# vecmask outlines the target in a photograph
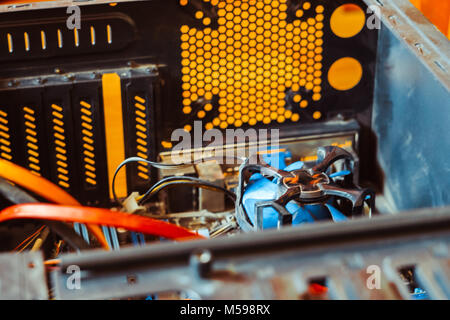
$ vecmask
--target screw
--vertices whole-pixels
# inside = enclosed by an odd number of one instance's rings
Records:
[[[127,282],[130,284],[136,284],[137,282],[137,277],[134,275],[127,275]]]

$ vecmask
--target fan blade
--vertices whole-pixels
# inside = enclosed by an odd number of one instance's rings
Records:
[[[316,221],[310,211],[303,206],[298,206],[298,208],[293,214],[293,225],[301,224],[306,223],[312,223]],[[291,202],[287,204],[289,205],[295,202],[291,201]],[[288,209],[290,212],[289,208]]]
[[[340,177],[349,175],[350,173],[351,175],[351,171],[347,170],[343,170],[343,171],[336,172],[329,175],[330,178]]]
[[[300,170],[304,166],[304,162],[300,161],[299,161],[292,163],[288,166],[284,168],[284,171],[288,171],[288,172],[296,170]]]
[[[325,205],[328,209],[331,215],[334,222],[339,222],[348,220],[348,218],[337,209],[334,207],[328,204],[325,204]]]
[[[285,169],[286,165],[286,161],[285,161],[287,157],[291,157],[291,154],[289,150],[280,150],[282,151],[271,152],[262,154],[262,158],[265,163],[270,166],[279,169]]]
[[[254,154],[245,160],[241,165],[239,169],[239,182],[236,191],[236,218],[241,228],[246,232],[255,230],[256,217],[255,206],[256,202],[267,201],[271,201],[275,199],[278,194],[279,188],[277,184],[278,178],[287,177],[293,177],[292,173],[277,169],[268,165],[262,160],[260,155]],[[273,182],[265,177],[274,177]],[[261,193],[261,188],[266,191]]]
[[[277,185],[273,183],[268,179],[259,174],[254,174],[251,178],[247,186],[242,198],[242,203],[246,213],[252,224],[255,225],[256,220],[255,203],[262,201],[267,201],[276,199],[278,189]],[[266,215],[266,211],[271,211],[269,216],[274,216],[275,225],[276,227],[276,223],[277,215],[273,208],[267,208],[264,212]]]
[[[285,213],[290,213],[292,215],[292,224],[300,224],[308,222],[314,222],[314,220],[307,210],[301,208],[299,204],[290,200],[293,197],[298,194],[299,190],[291,190],[285,194],[279,197],[279,188],[277,184],[259,174],[254,174],[251,178],[242,199],[243,208],[245,211],[252,225],[256,226],[258,220],[256,206],[264,206],[264,208],[260,208],[262,211],[262,228],[276,228],[279,223],[280,212],[281,208],[285,208]],[[245,229],[249,229],[248,225]]]

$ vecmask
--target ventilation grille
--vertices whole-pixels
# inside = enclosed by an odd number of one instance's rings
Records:
[[[95,147],[93,137],[94,139],[93,127],[92,110],[91,112],[92,106],[85,101],[80,101],[81,120],[82,132],[81,130],[82,140],[82,147],[83,151],[82,156],[84,167],[85,182],[93,186],[97,185],[96,176]]]
[[[126,146],[126,155],[131,156],[137,156],[147,160],[156,161],[156,154],[157,154],[155,133],[156,129],[155,124],[155,101],[154,92],[157,92],[155,88],[155,83],[149,78],[143,75],[131,78],[130,87],[126,94],[128,110],[126,120],[129,125],[127,128],[130,137]],[[149,184],[157,178],[157,176],[151,166],[144,162],[138,162],[127,167],[127,179],[128,185],[133,185],[138,190],[146,191]]]
[[[26,106],[23,108],[25,131],[26,148],[28,167],[32,172],[39,176],[41,175],[40,158],[38,142],[38,137],[36,121],[35,108]]]
[[[134,98],[136,129],[136,142],[137,156],[142,158],[148,160],[149,147],[148,144],[148,137],[147,108],[147,100],[137,95]],[[137,166],[138,175],[141,179],[145,180],[149,180],[149,169],[147,163],[140,162]]]
[[[54,148],[57,160],[56,164],[57,172],[57,181],[60,186],[66,189],[70,187],[69,175],[68,168],[68,163],[66,138],[65,127],[63,112],[63,108],[55,103],[51,105],[52,112],[53,132],[53,136]]]
[[[81,203],[89,205],[108,205],[110,201],[107,161],[108,157],[105,140],[105,120],[103,112],[102,79],[87,77],[85,73],[75,73],[72,81],[67,81],[63,76],[53,77],[51,81],[43,81],[39,84],[20,79],[25,87],[0,88],[0,100],[2,104],[0,111],[0,156],[29,169],[35,174],[47,178],[76,197]],[[120,80],[122,93],[122,109],[125,121],[120,125],[124,133],[125,148],[124,157],[138,156],[150,160],[154,160],[153,108],[153,83],[155,79],[154,74],[134,75],[126,71]],[[127,168],[127,189],[142,191],[147,186],[153,174],[147,164],[140,163],[132,168]]]
[[[1,158],[12,161],[13,159],[11,152],[11,142],[10,138],[11,138],[9,131],[11,130],[9,128],[8,115],[5,111],[1,110],[0,111],[0,154]]]
[[[182,110],[185,114],[195,113],[197,119],[202,120],[211,109],[211,104],[215,103],[219,113],[204,125],[207,130],[217,126],[225,130],[230,124],[240,128],[243,124],[255,125],[259,122],[266,124],[273,122],[283,123],[288,120],[298,122],[301,116],[295,110],[309,107],[317,110],[313,102],[321,100],[323,36],[324,6],[306,2],[295,12],[298,18],[288,23],[288,8],[287,1],[236,1],[232,2],[214,1],[217,17],[217,28],[208,27],[212,20],[200,10],[195,12],[195,17],[203,22],[204,28],[185,26],[180,27],[181,39],[183,105]],[[189,5],[187,1],[182,1],[180,5]],[[314,118],[320,118],[320,111]],[[293,112],[292,104],[297,107]]]
[[[278,128],[288,136],[291,129],[302,130],[302,124],[314,124],[337,118],[352,118],[358,113],[370,107],[373,90],[374,65],[376,54],[377,31],[367,28],[366,4],[361,0],[253,0],[237,1],[215,0],[178,0],[179,20],[177,32],[177,45],[179,73],[179,96],[173,109],[178,111],[164,118],[164,123],[171,123],[171,128],[160,128],[165,133],[161,143],[163,149],[171,149],[170,137],[174,129],[182,128],[189,132],[193,129],[195,120],[201,122],[203,130],[237,128]]]
[[[96,53],[112,51],[123,49],[134,40],[134,28],[124,16],[120,15],[116,17],[107,17],[100,20],[90,17],[87,15],[82,15],[82,28],[70,30],[66,27],[66,19],[58,19],[52,22],[47,22],[15,21],[14,25],[0,24],[0,61],[5,61],[29,59],[33,59],[45,57],[66,56],[87,53]]]

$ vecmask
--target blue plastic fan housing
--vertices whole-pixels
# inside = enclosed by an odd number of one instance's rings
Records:
[[[269,180],[258,173],[252,175],[244,193],[242,202],[246,212],[253,225],[256,225],[256,216],[255,203],[278,199],[277,198],[278,187],[275,181]],[[346,216],[340,212],[329,203],[325,204],[301,205],[294,201],[290,201],[286,206],[287,211],[293,215],[292,220],[292,225],[298,225],[306,223],[311,223],[320,220],[332,220],[336,222],[347,220]],[[279,164],[278,168],[287,171],[299,170],[304,166],[303,162],[295,162],[285,168],[284,158],[287,153],[281,152],[264,156],[265,162],[274,167],[277,167],[273,164]],[[278,211],[271,207],[265,207],[263,210],[263,229],[276,228],[278,224]]]

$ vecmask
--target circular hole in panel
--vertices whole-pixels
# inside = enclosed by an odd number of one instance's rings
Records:
[[[344,91],[349,90],[356,86],[360,81],[362,77],[363,72],[361,64],[356,59],[349,57],[344,57],[334,62],[330,68],[328,72],[328,81],[331,86],[335,89],[340,91]]]
[[[330,26],[334,34],[342,38],[348,38],[352,37],[356,35],[361,31],[365,24],[366,18],[364,11],[358,6],[354,4],[344,4],[337,8],[333,13],[330,20]]]

